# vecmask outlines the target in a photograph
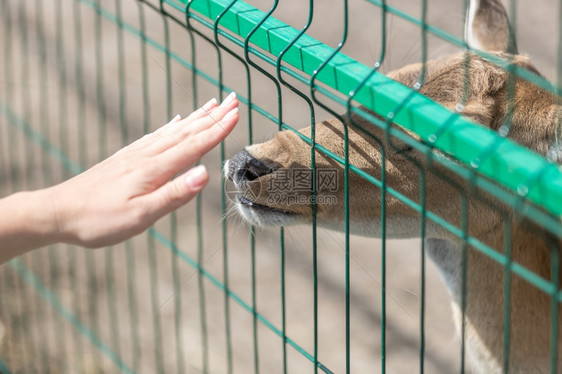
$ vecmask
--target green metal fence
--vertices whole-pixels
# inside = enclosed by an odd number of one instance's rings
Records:
[[[510,124],[505,122],[502,135],[476,125],[416,92],[424,78],[412,89],[396,83],[381,74],[393,43],[391,22],[415,26],[420,55],[415,61],[425,62],[431,53],[431,40],[463,50],[467,47],[460,33],[442,29],[427,19],[431,1],[409,6],[378,0],[321,2],[216,0],[110,1],[93,0],[17,1],[1,0],[0,185],[2,196],[18,190],[40,188],[71,177],[172,117],[198,107],[206,99],[236,90],[244,109],[236,133],[203,161],[215,175],[209,187],[191,204],[161,221],[142,235],[116,247],[92,251],[59,244],[13,260],[0,269],[0,372],[153,372],[204,373],[227,372],[465,372],[465,327],[457,347],[437,327],[448,314],[447,299],[432,299],[433,289],[426,266],[424,241],[409,243],[407,256],[413,257],[413,284],[394,283],[404,275],[392,268],[394,244],[386,239],[384,212],[382,239],[360,239],[350,236],[348,207],[345,234],[338,236],[312,224],[312,228],[263,230],[245,226],[229,213],[221,171],[223,161],[249,143],[265,140],[278,130],[292,130],[341,113],[357,113],[386,131],[381,143],[403,142],[426,155],[427,165],[419,165],[420,197],[417,201],[402,195],[397,187],[375,178],[305,136],[300,136],[310,145],[312,166],[319,151],[345,167],[345,191],[350,173],[356,173],[381,188],[381,201],[396,197],[420,216],[420,235],[423,239],[428,221],[462,239],[464,259],[469,248],[487,255],[503,267],[504,321],[509,321],[512,277],[524,279],[551,298],[550,363],[554,374],[558,365],[559,252],[562,229],[562,173],[558,165],[506,139]],[[551,278],[546,279],[511,259],[510,220],[503,225],[504,248],[494,248],[468,233],[468,196],[460,193],[460,225],[445,220],[426,207],[424,177],[435,170],[447,170],[462,178],[483,201],[494,201],[545,229],[551,236]],[[555,23],[559,58],[551,63],[557,68],[558,84],[485,53],[477,52],[516,75],[556,94],[562,84],[562,23]],[[358,35],[365,35],[370,27],[378,49],[366,55],[373,61],[358,62],[358,49],[348,48],[360,15],[367,12],[374,25],[361,25]],[[509,371],[510,323],[503,323],[503,371]],[[462,26],[468,1],[458,4],[455,24]],[[337,30],[325,40],[315,38],[324,28]],[[511,1],[507,11],[515,21],[517,1]],[[408,287],[416,287],[413,299],[402,295]],[[435,149],[448,156],[436,158]],[[351,40],[363,50],[367,45]],[[467,309],[463,297],[461,314]]]

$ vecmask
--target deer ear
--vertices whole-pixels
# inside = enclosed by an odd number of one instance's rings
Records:
[[[465,38],[469,47],[489,52],[507,52],[513,54],[518,54],[514,31],[511,26],[505,9],[500,0],[470,0],[469,7],[467,13],[465,27]]]

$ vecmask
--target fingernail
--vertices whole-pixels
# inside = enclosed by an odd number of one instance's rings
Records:
[[[232,117],[236,115],[238,112],[238,108],[236,107],[231,110],[224,116],[223,120],[228,120]]]
[[[204,165],[198,165],[187,172],[185,177],[185,181],[188,187],[195,190],[201,188],[205,184],[206,180],[207,173],[206,169]]]
[[[217,100],[214,98],[213,98],[207,102],[207,103],[202,106],[202,108],[204,111],[208,111],[212,108],[217,104]]]
[[[233,102],[236,97],[236,93],[235,92],[231,92],[225,99],[222,103],[221,106],[223,106],[223,107],[228,105],[232,102]]]
[[[178,114],[169,122],[175,122],[181,119],[181,118],[180,114]]]

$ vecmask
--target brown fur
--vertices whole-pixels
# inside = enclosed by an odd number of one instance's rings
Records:
[[[429,210],[459,227],[461,223],[461,196],[468,197],[468,234],[502,253],[507,229],[511,232],[512,260],[546,279],[550,279],[551,268],[550,257],[551,249],[560,250],[562,242],[531,222],[517,218],[513,211],[482,193],[476,195],[467,182],[443,167],[426,164],[426,155],[410,150],[402,143],[379,145],[375,138],[385,140],[384,131],[358,117],[353,117],[353,123],[347,123],[350,163],[378,179],[385,169],[387,184],[414,202],[420,202],[420,174],[425,176],[426,203]],[[468,249],[466,331],[467,354],[477,372],[502,372],[504,321],[504,267],[472,247]],[[516,275],[511,275],[510,371],[517,373],[550,373],[550,297]],[[257,194],[254,203],[281,210],[287,216],[274,224],[310,223],[312,211],[310,205],[271,204],[268,200],[268,191],[262,187],[285,168],[310,168],[310,147],[293,132],[280,132],[273,140],[246,148],[251,155],[275,170],[239,187],[253,190]],[[515,78],[512,124],[508,136],[513,140],[545,156],[554,140],[559,108],[554,95],[522,79]],[[469,55],[469,89],[462,114],[496,131],[504,122],[509,109],[507,89],[509,76],[507,72],[481,57]],[[425,80],[420,92],[453,111],[463,99],[466,53],[460,53],[428,62]],[[352,233],[380,236],[381,208],[380,189],[355,173],[350,173],[350,217]],[[387,195],[386,212],[389,238],[419,237],[419,214],[391,195]],[[427,220],[428,249],[434,244],[430,254],[445,276],[458,276],[458,269],[447,275],[448,268],[452,266],[449,256],[460,251],[461,244],[458,238]],[[344,157],[344,125],[335,118],[316,125],[316,142],[340,156]],[[344,190],[342,182],[337,193],[337,204],[317,204],[317,220],[320,225],[342,230],[344,221]],[[390,73],[389,77],[411,87],[419,77],[422,64],[413,64]],[[342,166],[320,152],[316,152],[316,167],[337,169],[341,182],[344,172]],[[537,72],[526,57],[497,53],[497,57],[508,59],[520,67]],[[453,281],[450,285],[458,327],[462,324],[459,312],[461,296]],[[310,137],[311,128],[300,131]],[[477,22],[489,22],[484,17]],[[383,152],[387,159],[383,165]]]

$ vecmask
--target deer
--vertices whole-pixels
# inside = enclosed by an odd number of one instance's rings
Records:
[[[435,263],[451,297],[452,314],[458,333],[464,325],[465,352],[469,369],[477,373],[550,373],[550,297],[517,275],[511,275],[510,321],[504,322],[504,273],[503,266],[471,246],[466,249],[466,306],[463,321],[463,252],[461,239],[427,219],[424,241],[426,254]],[[321,121],[315,125],[315,143],[344,158],[344,130],[347,129],[349,163],[380,180],[383,167],[387,184],[415,202],[420,202],[420,169],[425,173],[426,208],[460,228],[461,221],[461,195],[467,196],[467,233],[500,253],[504,253],[505,227],[510,230],[512,259],[545,279],[550,279],[551,266],[550,247],[561,248],[561,240],[528,219],[520,217],[513,208],[486,196],[485,192],[475,192],[468,182],[444,167],[428,166],[424,154],[399,142],[378,144],[372,137],[385,140],[384,131],[356,114]],[[497,132],[510,113],[511,126],[508,138],[542,155],[552,152],[560,111],[556,95],[517,77],[513,77],[513,107],[509,110],[508,87],[510,73],[470,49],[478,49],[540,75],[527,56],[518,53],[506,10],[499,0],[471,0],[467,11],[465,35],[469,50],[427,61],[425,65],[425,78],[419,92],[452,111],[459,110],[458,104],[463,102],[460,115]],[[224,164],[224,175],[234,184],[236,209],[245,221],[256,226],[283,226],[312,224],[313,204],[274,200],[267,186],[291,170],[311,170],[311,146],[292,131],[280,131],[272,140],[246,147]],[[351,234],[381,238],[381,189],[356,173],[349,171],[349,230]],[[420,238],[420,215],[393,196],[386,194],[386,239]],[[316,221],[319,226],[334,230],[345,231],[344,186],[341,182],[336,191],[316,191]],[[419,79],[423,64],[414,63],[388,73],[387,77],[412,88]],[[344,166],[316,150],[315,165],[318,174],[323,170],[335,170],[340,181],[344,179]],[[509,357],[504,357],[504,329],[509,323]],[[467,54],[470,79],[467,91],[463,94]],[[324,202],[320,197],[333,193],[337,199]],[[311,138],[312,127],[298,131]],[[301,196],[310,197],[311,191],[300,191]],[[558,333],[558,357],[562,345]],[[562,370],[559,359],[555,371]]]

